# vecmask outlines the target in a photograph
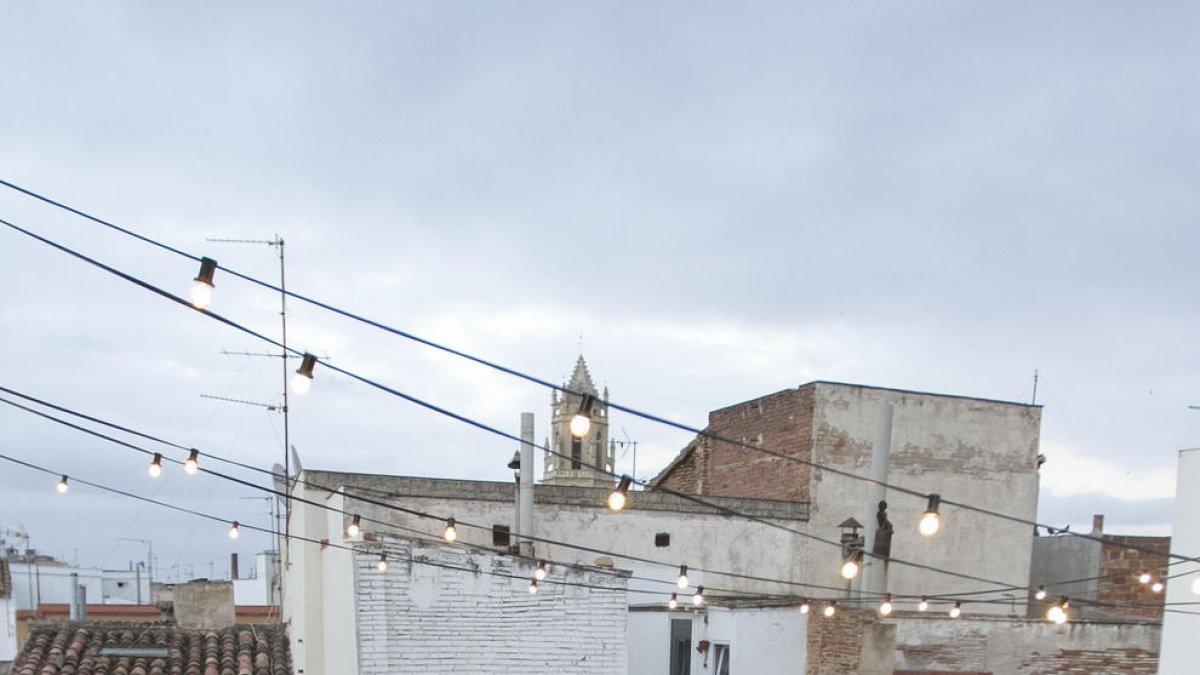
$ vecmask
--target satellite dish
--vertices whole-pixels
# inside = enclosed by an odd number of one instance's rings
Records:
[[[302,465],[295,446],[293,443],[290,447],[292,463],[292,467],[294,472],[294,477],[298,477],[302,471]]]
[[[285,469],[279,462],[272,465],[272,473],[274,488],[277,493],[284,493],[286,487],[284,478],[285,474]]]

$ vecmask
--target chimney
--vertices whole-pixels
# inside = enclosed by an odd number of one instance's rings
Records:
[[[238,553],[232,552],[230,555],[230,576],[231,580],[235,580],[239,579]]]
[[[1092,534],[1099,535],[1103,533],[1104,518],[1104,514],[1097,514],[1093,516]]]

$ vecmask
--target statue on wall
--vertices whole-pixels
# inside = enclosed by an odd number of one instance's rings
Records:
[[[880,500],[877,513],[877,528],[875,534],[875,540],[873,544],[873,555],[885,558],[890,557],[890,551],[893,532],[894,528],[887,515],[887,502]]]

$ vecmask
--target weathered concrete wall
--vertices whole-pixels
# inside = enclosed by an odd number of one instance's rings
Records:
[[[175,586],[175,603],[174,610],[176,621],[181,628],[190,629],[220,629],[235,625],[236,621],[233,596],[233,586],[231,582],[194,581]]]
[[[895,672],[943,671],[978,673],[997,675],[1049,675],[1062,673],[1115,674],[1126,673],[1152,674],[1156,670],[1160,630],[1156,624],[1073,622],[1057,626],[1048,622],[984,617],[954,619],[908,616],[895,621],[896,629]]]
[[[811,571],[806,564],[807,542],[794,534],[763,524],[728,518],[715,511],[663,493],[630,492],[629,505],[618,514],[603,506],[608,490],[540,485],[535,489],[536,536],[573,543],[679,566],[725,570],[803,582]],[[510,525],[513,520],[514,501],[512,484],[312,472],[310,481],[333,485],[346,485],[347,510],[368,519],[386,521],[395,526],[440,535],[445,522],[412,516],[355,499],[357,495],[459,520],[459,541],[494,549],[491,530],[467,527],[465,523]],[[753,514],[803,531],[808,511],[806,504],[762,500],[706,498],[741,512]],[[690,575],[693,586],[703,584],[735,590],[765,593],[797,593],[797,587],[735,578],[708,579],[696,568]],[[534,547],[537,557],[571,563],[594,564],[599,554],[535,541]],[[616,565],[644,578],[669,579],[675,576],[671,568],[618,559]],[[306,536],[342,542],[347,517],[340,526],[331,525],[318,533],[310,530]],[[630,589],[663,591],[662,602],[670,592],[661,585],[633,579]],[[656,534],[669,533],[670,546],[656,546]],[[380,529],[379,524],[366,524],[368,532]],[[634,601],[649,602],[639,594]]]
[[[1029,405],[820,382],[809,385],[814,391],[814,462],[868,476],[880,409],[885,405],[894,406],[888,483],[923,493],[929,493],[1027,519],[1035,517],[1037,498],[1037,464],[1041,408]],[[889,515],[895,529],[891,556],[931,566],[964,572],[1022,587],[1028,584],[1033,536],[1031,527],[942,504],[942,526],[938,534],[926,539],[917,532],[917,524],[926,506],[924,499],[897,493],[888,493]],[[831,538],[837,537],[839,523],[851,516],[862,522],[874,517],[870,484],[814,469],[810,531]],[[953,594],[979,590],[980,583],[895,564],[890,566],[888,590],[896,594]],[[813,547],[812,565],[827,573],[814,582],[834,584],[841,553],[833,546]],[[1024,614],[1024,596],[1013,598],[1014,605],[985,605],[971,611]]]
[[[1042,618],[1050,602],[1057,602],[1064,596],[1073,599],[1096,600],[1097,578],[1100,574],[1101,543],[1067,535],[1034,537],[1033,542],[1030,585],[1035,588],[1043,584],[1047,590],[1046,602],[1038,602],[1030,597],[1027,616],[1031,618]],[[1076,602],[1077,616],[1087,617],[1094,607]],[[1087,581],[1063,584],[1058,582],[1087,578]]]
[[[388,539],[382,545],[392,563],[384,573],[377,570],[378,550],[357,552],[354,571],[357,607],[359,671],[362,675],[398,675],[408,673],[488,673],[624,675],[627,666],[626,643],[627,600],[624,574],[597,570],[557,569],[532,596],[527,589],[532,567],[505,557],[470,552],[446,546],[424,546]],[[422,565],[412,560],[431,562],[438,566]],[[589,587],[564,585],[560,580]]]

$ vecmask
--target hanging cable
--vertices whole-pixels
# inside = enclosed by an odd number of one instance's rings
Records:
[[[244,274],[226,268],[226,273],[262,287],[415,342],[557,391],[577,396],[586,396],[587,392],[576,392],[548,381],[395,328]],[[788,461],[800,463],[833,475],[837,475],[880,486],[899,493],[922,498],[931,496],[921,492],[804,459],[799,457],[719,435],[608,400],[608,407],[644,419],[711,439],[769,455]],[[0,178],[1,185],[166,251],[197,262],[202,258],[162,243]],[[942,499],[943,503],[997,518],[1036,527],[1050,527],[1035,521],[962,502]],[[88,258],[0,218],[0,223],[69,254],[90,262]],[[1102,541],[1098,536],[1068,530],[1067,535],[1094,541]],[[1122,544],[1126,548],[1159,554],[1151,549],[1143,549],[1131,544]],[[1198,558],[1169,552],[1170,557],[1186,560]]]

